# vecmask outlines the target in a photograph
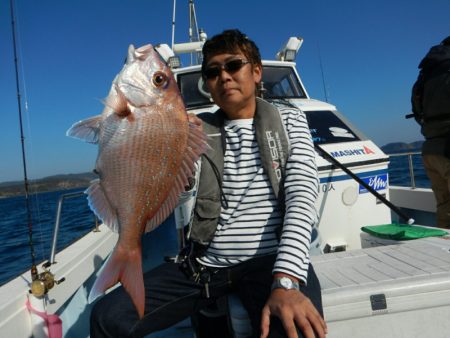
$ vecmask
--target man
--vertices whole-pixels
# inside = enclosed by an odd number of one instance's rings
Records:
[[[450,228],[450,35],[438,45],[431,48],[419,65],[421,71],[412,91],[412,107],[416,120],[421,126],[421,131],[426,139],[422,148],[422,156],[425,169],[430,180],[432,189],[436,197],[437,205],[436,222],[439,227]]]
[[[189,247],[182,263],[165,263],[144,275],[146,301],[144,317],[140,320],[126,292],[121,287],[107,295],[95,306],[91,319],[91,337],[139,337],[170,326],[211,304],[216,299],[234,291],[239,296],[250,317],[254,337],[325,337],[326,325],[323,319],[319,282],[309,261],[309,249],[312,228],[317,220],[315,204],[318,182],[314,151],[305,116],[301,111],[289,106],[276,107],[256,97],[257,89],[262,77],[262,67],[259,51],[255,44],[238,30],[228,30],[204,43],[202,74],[214,101],[220,108],[216,113],[190,117],[190,121],[200,126],[210,135],[209,143],[212,148],[202,159],[192,225],[188,233]]]

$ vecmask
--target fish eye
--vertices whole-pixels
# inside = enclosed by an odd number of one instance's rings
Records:
[[[153,76],[152,80],[153,84],[157,87],[161,87],[167,84],[168,80],[168,77],[162,72],[156,72]]]

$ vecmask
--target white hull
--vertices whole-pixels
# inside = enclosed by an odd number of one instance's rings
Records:
[[[27,272],[6,284],[0,287],[0,337],[37,337],[45,337],[46,329],[40,319],[30,315],[26,307],[27,297],[34,298],[31,302],[39,311],[46,311],[50,314],[55,313],[61,313],[66,303],[77,291],[82,291],[87,280],[100,268],[102,263],[114,246],[117,239],[117,234],[112,233],[107,227],[102,225],[99,232],[91,232],[61,252],[56,257],[57,264],[52,265],[51,270],[55,275],[57,279],[64,277],[65,281],[51,289],[47,296],[37,299],[29,294],[31,278],[30,272]],[[70,320],[65,320],[62,328],[67,332],[70,328],[66,326]],[[72,313],[73,318],[78,318],[77,313]],[[32,326],[36,321],[41,324]]]
[[[379,240],[359,232],[361,246],[366,248],[333,253],[313,257],[314,266],[322,285],[325,318],[329,327],[328,337],[417,337],[429,334],[435,337],[447,337],[450,330],[450,321],[443,319],[450,314],[450,241],[434,238],[393,244],[393,241]],[[64,337],[87,337],[89,308],[86,308],[88,291],[97,271],[117,240],[117,235],[112,233],[102,225],[99,232],[91,232],[55,256],[57,263],[50,268],[57,278],[66,277],[65,281],[52,289],[47,297],[33,302],[50,313],[60,314],[63,321]],[[42,323],[33,327],[32,319],[25,305],[29,290],[30,274],[26,273],[0,288],[0,337],[45,337]],[[412,189],[392,187],[390,194],[392,198],[404,198],[404,204],[398,203],[409,210],[417,203],[425,210],[414,210],[419,214],[433,214],[427,206],[432,193],[430,189]],[[383,310],[372,310],[370,297],[377,294],[385,294],[387,307]],[[178,333],[172,337],[191,337],[190,329],[185,328]],[[419,245],[422,250],[411,250]],[[148,258],[158,252],[150,252]],[[190,323],[180,323],[181,327]],[[405,201],[412,201],[410,206]],[[432,325],[426,323],[437,323]]]

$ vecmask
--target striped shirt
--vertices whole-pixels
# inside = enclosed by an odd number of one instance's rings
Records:
[[[279,106],[290,143],[290,152],[286,165],[284,190],[286,211],[284,217],[267,175],[264,171],[261,162],[259,149],[255,136],[255,127],[252,119],[226,120],[224,125],[226,141],[224,161],[223,190],[229,208],[222,207],[218,225],[213,239],[204,256],[199,259],[204,265],[216,267],[228,267],[242,262],[254,257],[277,253],[277,258],[272,272],[286,273],[294,276],[306,283],[309,260],[309,249],[311,238],[311,230],[317,220],[315,205],[318,191],[318,179],[315,161],[315,154],[306,118],[303,112],[287,106]],[[282,225],[281,237],[277,237],[277,229]]]

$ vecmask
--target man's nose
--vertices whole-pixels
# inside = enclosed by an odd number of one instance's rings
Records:
[[[226,71],[224,67],[221,67],[220,69],[219,78],[221,81],[225,81],[231,79],[231,75]]]

